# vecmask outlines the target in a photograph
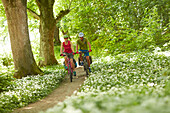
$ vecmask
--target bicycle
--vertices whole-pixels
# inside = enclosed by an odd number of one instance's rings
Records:
[[[73,76],[73,69],[71,67],[70,55],[74,54],[72,53],[70,53],[63,52],[64,54],[63,53],[63,57],[66,56],[67,56],[67,61],[68,61],[67,65],[68,69],[66,70],[68,70],[68,74],[70,77],[70,82],[72,82]],[[61,55],[60,54],[60,56],[61,56]]]
[[[82,54],[83,53],[82,57],[83,59],[83,63],[84,71],[86,71],[86,76],[89,77],[89,67],[85,54],[87,52],[81,52],[83,51],[79,52],[78,54]],[[91,51],[86,51],[89,52]]]

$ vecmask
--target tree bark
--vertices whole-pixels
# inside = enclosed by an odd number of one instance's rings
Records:
[[[41,0],[43,1],[38,0],[36,1],[38,6],[39,6],[40,14],[40,57],[44,59],[39,62],[40,67],[41,66],[44,66],[49,65],[58,64],[58,63],[55,57],[54,52],[54,41],[53,43],[54,35],[54,31],[56,27],[56,21],[53,14],[53,8],[54,0]]]
[[[28,28],[26,8],[27,0],[2,0],[4,6],[8,24],[8,29],[10,37],[12,51],[13,57],[14,62],[15,70],[17,70],[14,76],[16,78],[20,78],[24,77],[28,75],[33,75],[42,74],[42,72],[38,66],[37,65],[33,56],[33,55],[30,42]]]
[[[56,45],[60,45],[61,43],[59,35],[59,27],[56,27],[55,31],[54,32],[54,44]]]

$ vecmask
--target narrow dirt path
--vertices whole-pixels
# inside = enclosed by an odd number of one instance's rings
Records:
[[[61,83],[59,87],[55,89],[52,93],[43,99],[38,101],[34,103],[32,103],[25,107],[14,110],[14,112],[12,113],[37,113],[41,111],[45,111],[49,108],[53,107],[55,105],[59,102],[61,102],[65,100],[67,96],[71,96],[72,95],[74,91],[79,89],[81,84],[83,84],[83,83],[85,79],[85,72],[84,72],[82,67],[78,67],[77,69],[76,67],[77,76],[78,77],[74,78],[72,84],[69,79],[70,78],[67,78]]]

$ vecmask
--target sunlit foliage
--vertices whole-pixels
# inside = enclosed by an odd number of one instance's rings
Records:
[[[151,52],[133,52],[135,53],[122,54],[115,56],[110,56],[96,60],[96,61],[92,66],[92,70],[93,72],[90,77],[86,80],[77,93],[58,105],[52,109],[47,110],[45,113],[53,113],[57,112],[64,113],[95,113],[93,112],[102,113],[141,113],[146,112],[153,113],[151,112],[158,113],[166,113],[170,112],[170,108],[168,107],[170,104],[169,90],[170,77],[169,66],[170,62],[169,60],[170,56],[160,55],[156,53]]]

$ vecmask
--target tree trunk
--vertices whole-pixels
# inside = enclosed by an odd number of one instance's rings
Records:
[[[27,19],[26,6],[27,0],[2,0],[3,4],[5,8],[6,15],[8,24],[8,28],[10,37],[12,51],[14,63],[15,69],[17,71],[14,76],[17,78],[21,78],[28,75],[32,75],[41,74],[42,72],[38,66],[37,65],[33,56],[33,55],[29,38],[28,26]]]
[[[56,45],[60,45],[61,43],[59,35],[59,27],[56,27],[55,31],[54,32],[54,44]]]
[[[43,1],[37,0],[37,5],[39,6],[40,14],[40,56],[43,60],[42,59],[39,63],[40,66],[44,66],[49,65],[58,64],[58,63],[55,57],[54,52],[54,41],[53,43],[54,35],[54,31],[56,27],[56,21],[53,14],[53,8],[54,0],[41,0]]]

